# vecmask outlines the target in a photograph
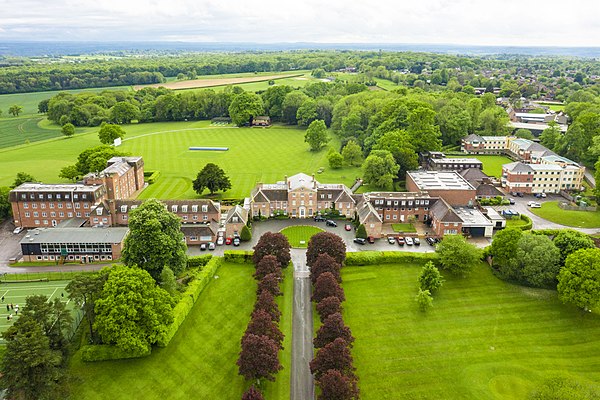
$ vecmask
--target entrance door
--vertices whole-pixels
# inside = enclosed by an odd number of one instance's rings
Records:
[[[52,227],[56,227],[57,226],[57,222],[56,220],[52,220],[51,223]]]
[[[306,211],[305,207],[300,207],[299,210],[299,217],[301,218],[305,218],[306,216]]]

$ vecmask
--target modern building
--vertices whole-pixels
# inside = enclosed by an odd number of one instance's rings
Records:
[[[515,162],[503,165],[501,181],[503,186],[510,192],[530,193],[558,193],[561,189],[561,177],[563,168],[555,164],[528,164],[521,162]]]
[[[66,261],[86,263],[97,261],[110,261],[120,258],[124,241],[130,229],[126,228],[91,228],[38,228],[28,231],[20,243],[24,261],[51,261],[62,262]]]
[[[508,147],[508,136],[482,136],[471,134],[461,139],[461,151],[468,154],[505,154]]]
[[[458,158],[446,157],[444,153],[438,152],[423,152],[419,154],[420,163],[422,167],[428,170],[439,171],[460,171],[473,168],[483,169],[483,163],[476,158]]]

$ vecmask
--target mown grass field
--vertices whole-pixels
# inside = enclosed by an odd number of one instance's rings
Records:
[[[280,234],[281,233],[287,237],[289,242],[292,247],[299,248],[306,248],[311,237],[316,234],[323,231],[323,229],[317,227],[311,226],[300,225],[298,226],[290,226],[281,230]]]
[[[356,339],[353,350],[362,399],[443,399],[450,400],[525,399],[548,374],[558,371],[567,371],[585,382],[600,383],[600,315],[583,313],[575,308],[561,304],[554,291],[519,287],[498,280],[483,264],[467,279],[446,277],[447,281],[434,297],[434,307],[426,315],[419,311],[414,299],[417,289],[417,279],[421,265],[383,265],[362,267],[347,267],[343,269],[343,285],[347,299],[344,305],[344,318]]]
[[[254,303],[256,283],[252,277],[253,267],[247,264],[225,264],[217,271],[218,279],[214,279],[205,290],[170,344],[167,348],[155,349],[149,357],[140,359],[91,363],[83,363],[78,352],[73,358],[70,368],[73,378],[71,388],[71,399],[111,399],[143,399],[147,400],[182,399],[240,399],[248,383],[238,374],[236,363],[240,349],[240,342],[247,325]],[[266,399],[287,400],[290,394],[291,344],[291,324],[293,289],[293,270],[287,269],[283,289],[285,296],[279,299],[282,319],[280,327],[286,336],[284,344],[285,350],[280,353],[280,359],[284,368],[277,376],[276,381],[266,383],[265,394]]]
[[[479,160],[483,163],[483,172],[489,176],[500,177],[502,173],[502,165],[513,162],[510,158],[504,156],[496,155],[475,155],[471,156],[466,154],[463,156],[448,156],[454,158],[475,158]]]
[[[530,209],[531,212],[540,217],[555,223],[571,227],[586,228],[600,228],[600,212],[586,211],[579,211],[565,210],[558,207],[558,202],[551,201],[553,202],[545,202],[541,204],[541,208],[534,208]]]

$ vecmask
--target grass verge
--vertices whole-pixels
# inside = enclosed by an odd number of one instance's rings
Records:
[[[530,211],[536,215],[549,221],[566,226],[582,228],[600,228],[600,212],[586,211],[575,211],[562,209],[558,206],[558,202],[545,202],[541,204],[541,208],[532,208]]]

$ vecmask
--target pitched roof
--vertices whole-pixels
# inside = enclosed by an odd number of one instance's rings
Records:
[[[479,196],[490,196],[494,197],[499,196],[504,196],[504,194],[497,188],[493,185],[488,183],[481,183],[476,185],[476,195]]]
[[[470,134],[465,137],[462,139],[466,142],[470,142],[477,141],[482,142],[484,141],[483,137],[480,136],[475,134]]]
[[[231,208],[228,212],[226,216],[226,223],[236,222],[237,223],[241,222],[242,223],[246,223],[248,219],[248,210],[238,205],[234,206],[236,207]],[[232,221],[233,217],[238,217],[238,221]]]
[[[488,178],[489,176],[484,173],[481,169],[475,168],[467,168],[469,169],[462,170],[459,174],[468,181],[473,184],[474,181],[480,180],[484,178]]]
[[[526,164],[521,162],[511,162],[513,163],[504,164],[503,167],[504,168],[509,171],[514,173],[519,172],[532,172],[534,171],[530,164]]]
[[[299,173],[292,176],[287,179],[288,184],[290,190],[294,190],[298,189],[302,187],[312,189],[319,184],[313,177],[303,173]]]
[[[440,198],[431,208],[431,213],[435,219],[441,222],[463,222],[463,220],[457,215],[453,209],[444,199]]]
[[[367,201],[363,201],[359,206],[357,212],[359,219],[361,223],[367,219],[369,217],[374,217],[377,221],[382,222],[381,218],[371,203]]]

